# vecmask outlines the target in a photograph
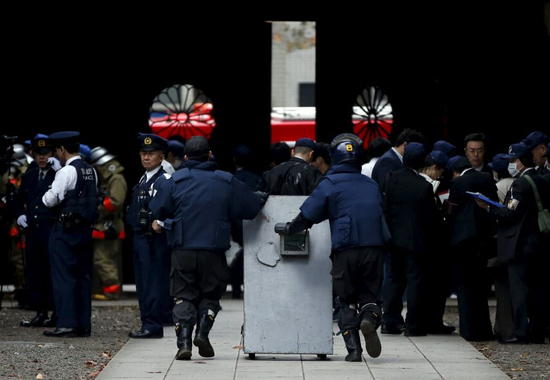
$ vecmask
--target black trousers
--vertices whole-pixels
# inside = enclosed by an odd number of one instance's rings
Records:
[[[444,245],[440,245],[435,249],[429,253],[426,259],[424,268],[425,272],[425,284],[424,288],[427,302],[425,304],[425,319],[428,330],[432,328],[436,329],[442,325],[447,299],[451,293],[453,282],[453,267],[449,252],[448,246]]]
[[[137,295],[139,304],[142,328],[148,330],[153,333],[162,333],[163,325],[171,324],[171,314],[173,306],[173,300],[170,294],[170,256],[171,248],[167,245],[165,234],[154,234],[151,236],[135,233],[133,238],[134,248],[134,253],[133,257]]]
[[[340,300],[342,321],[339,320],[340,329],[357,328],[357,318],[355,309],[352,307],[361,307],[368,303],[380,304],[379,296],[383,277],[383,261],[384,256],[382,248],[376,247],[360,247],[332,253],[331,257],[333,265],[331,273],[333,278],[333,290]]]
[[[49,243],[50,262],[56,311],[58,316],[57,327],[77,328],[91,330],[91,300],[92,246],[92,230],[90,226],[78,226],[70,230],[65,229],[57,222],[51,232]]]
[[[549,321],[547,320],[548,306],[548,272],[548,258],[541,252],[535,253],[523,253],[517,254],[515,258],[510,260],[508,264],[508,270],[511,301],[514,317],[514,334],[519,338],[528,339],[532,341],[540,340],[544,341],[544,337],[547,332]]]
[[[386,326],[395,325],[399,324],[402,319],[401,313],[403,309],[403,297],[406,289],[407,301],[407,313],[405,322],[408,329],[420,329],[424,330],[426,328],[424,315],[425,309],[424,270],[424,257],[420,254],[403,249],[396,248],[392,248],[388,258],[389,270],[383,286],[383,305],[384,315],[383,319]]]
[[[469,241],[456,245],[453,249],[453,258],[454,256],[453,270],[455,279],[460,323],[460,335],[465,339],[469,341],[476,341],[492,339],[493,335],[492,330],[486,289],[487,267],[487,259],[482,250],[481,244],[477,241]]]
[[[190,326],[194,326],[197,322],[198,316],[211,310],[216,314],[221,310],[219,301],[226,290],[230,277],[226,259],[224,252],[217,252],[201,250],[173,250],[172,255],[171,280],[171,294],[176,300],[173,310],[174,323],[178,323]]]
[[[26,276],[30,294],[30,303],[33,308],[39,311],[55,310],[51,280],[49,249],[49,240],[52,223],[48,220],[35,223],[30,223],[26,231],[26,247],[25,251],[26,257]]]

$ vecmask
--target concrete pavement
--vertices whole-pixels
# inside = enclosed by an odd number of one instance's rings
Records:
[[[175,333],[173,327],[165,327],[165,338],[144,340],[130,339],[98,376],[97,380],[118,379],[156,379],[253,380],[286,379],[309,380],[370,379],[461,379],[506,380],[510,378],[472,346],[458,335],[444,336],[431,335],[424,337],[406,337],[402,335],[380,335],[383,347],[381,356],[375,359],[371,358],[364,352],[364,361],[359,363],[349,363],[344,361],[346,350],[341,336],[334,336],[334,353],[323,360],[314,355],[285,355],[257,354],[253,360],[243,352],[241,330],[243,322],[243,300],[221,299],[223,307],[210,334],[210,338],[216,354],[215,358],[201,358],[195,346],[191,361],[177,361],[173,359],[177,350]],[[334,332],[338,332],[338,326],[334,323]]]

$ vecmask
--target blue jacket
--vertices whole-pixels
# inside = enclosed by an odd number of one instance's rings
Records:
[[[358,166],[344,163],[339,165],[334,165],[327,173],[325,177],[303,204],[300,209],[304,217],[314,223],[319,223],[326,219],[330,221],[332,245],[332,251],[338,251],[358,247],[383,246],[389,238],[389,232],[382,211],[382,198],[377,184],[371,179],[366,176],[362,175]]]
[[[235,178],[229,173],[217,169],[217,164],[211,161],[207,162],[187,161],[186,167],[175,172],[170,179],[161,186],[157,194],[150,203],[150,207],[155,219],[163,220],[169,244],[175,249],[192,250],[226,251],[230,246],[231,219],[253,219],[258,213],[260,209],[260,202],[258,197],[243,183]]]

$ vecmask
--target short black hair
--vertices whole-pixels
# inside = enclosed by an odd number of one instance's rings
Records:
[[[374,157],[380,157],[387,151],[392,147],[390,140],[386,138],[379,136],[370,142],[367,149],[367,153],[371,158]]]
[[[319,157],[323,158],[326,164],[331,165],[330,148],[330,144],[323,142],[317,142],[316,145],[317,145],[312,157],[312,161],[316,160],[318,156]]]
[[[472,167],[472,166],[469,161],[466,157],[460,157],[452,167],[452,170],[455,172],[461,173],[465,170]]]
[[[413,129],[406,128],[408,129],[403,130],[398,136],[394,145],[395,146],[399,146],[406,142],[408,143],[413,142],[421,143],[423,144],[425,143],[425,139],[422,133],[419,132]]]
[[[291,150],[288,144],[284,142],[280,141],[272,144],[270,148],[270,153],[271,161],[277,165],[278,165],[291,159]]]
[[[78,153],[80,148],[80,144],[78,143],[72,143],[68,144],[61,144],[61,146],[64,146],[65,150],[70,153],[72,154],[74,153]],[[58,143],[57,145],[59,145]]]
[[[484,134],[480,132],[475,132],[477,133],[473,133],[466,136],[464,140],[464,147],[466,147],[467,143],[471,141],[480,141],[484,143],[485,145],[485,134]]]

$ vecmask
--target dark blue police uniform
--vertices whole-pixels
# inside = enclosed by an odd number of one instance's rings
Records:
[[[197,325],[195,338],[193,342],[199,349],[199,355],[206,357],[214,357],[214,351],[208,339],[208,334],[220,309],[219,301],[226,289],[229,278],[229,272],[224,252],[230,247],[230,221],[236,219],[253,219],[260,210],[260,200],[245,184],[237,180],[229,173],[218,170],[216,162],[206,161],[212,156],[207,141],[204,137],[195,136],[188,141],[185,147],[186,161],[185,168],[178,170],[170,179],[163,184],[150,206],[156,218],[164,220],[169,242],[173,246],[172,263],[171,294],[176,300],[173,311],[173,316],[176,327],[178,352],[176,356],[176,360],[188,360],[191,356],[191,337],[193,329]]]
[[[76,183],[74,189],[66,190],[64,199],[54,208],[58,212],[59,218],[52,229],[49,242],[50,260],[55,303],[58,317],[56,330],[43,332],[48,336],[89,336],[91,332],[91,296],[92,250],[92,224],[98,216],[97,177],[93,168],[77,156],[68,159],[65,163],[66,168],[62,168],[57,174],[52,189],[57,181],[61,181],[70,165],[76,169]],[[62,148],[71,153],[77,153],[79,132],[59,132],[49,135],[57,148]],[[50,190],[43,196],[43,201],[48,197]],[[75,148],[75,152],[69,151]]]
[[[381,346],[376,330],[380,323],[381,315],[380,302],[378,298],[382,281],[383,247],[389,238],[389,233],[382,211],[382,198],[377,184],[371,179],[361,174],[361,165],[362,141],[355,135],[345,133],[336,137],[331,144],[331,156],[332,166],[323,179],[300,208],[300,214],[290,223],[277,223],[275,231],[279,233],[292,234],[328,219],[331,227],[332,253],[331,252],[332,266],[333,290],[339,298],[340,306],[338,321],[349,354],[345,361],[362,361],[358,330],[359,325],[365,338],[367,351],[371,357],[380,356]]]
[[[149,203],[158,189],[169,177],[159,165],[156,173],[148,179],[144,174],[139,184],[132,189],[131,203],[127,211],[126,220],[133,232],[133,254],[136,288],[140,311],[141,327],[138,331],[130,333],[129,336],[135,338],[159,338],[163,336],[163,324],[171,324],[171,317],[173,301],[170,295],[170,259],[171,249],[167,243],[165,232],[157,233],[153,231],[151,225],[154,220],[149,210]],[[166,150],[167,142],[160,137],[152,134],[140,134],[138,141],[141,151]]]
[[[50,187],[55,177],[55,170],[47,168],[43,170],[35,166],[24,174],[18,193],[18,198],[16,215],[26,215],[27,226],[25,231],[26,237],[26,246],[25,250],[26,260],[25,268],[31,306],[37,311],[37,315],[32,320],[22,322],[21,326],[55,326],[55,317],[48,319],[48,309],[55,311],[51,281],[49,254],[48,248],[50,233],[54,220],[50,216],[50,211],[44,204],[41,198]],[[50,154],[54,148],[48,141],[48,136],[39,134],[30,143],[33,154]]]

